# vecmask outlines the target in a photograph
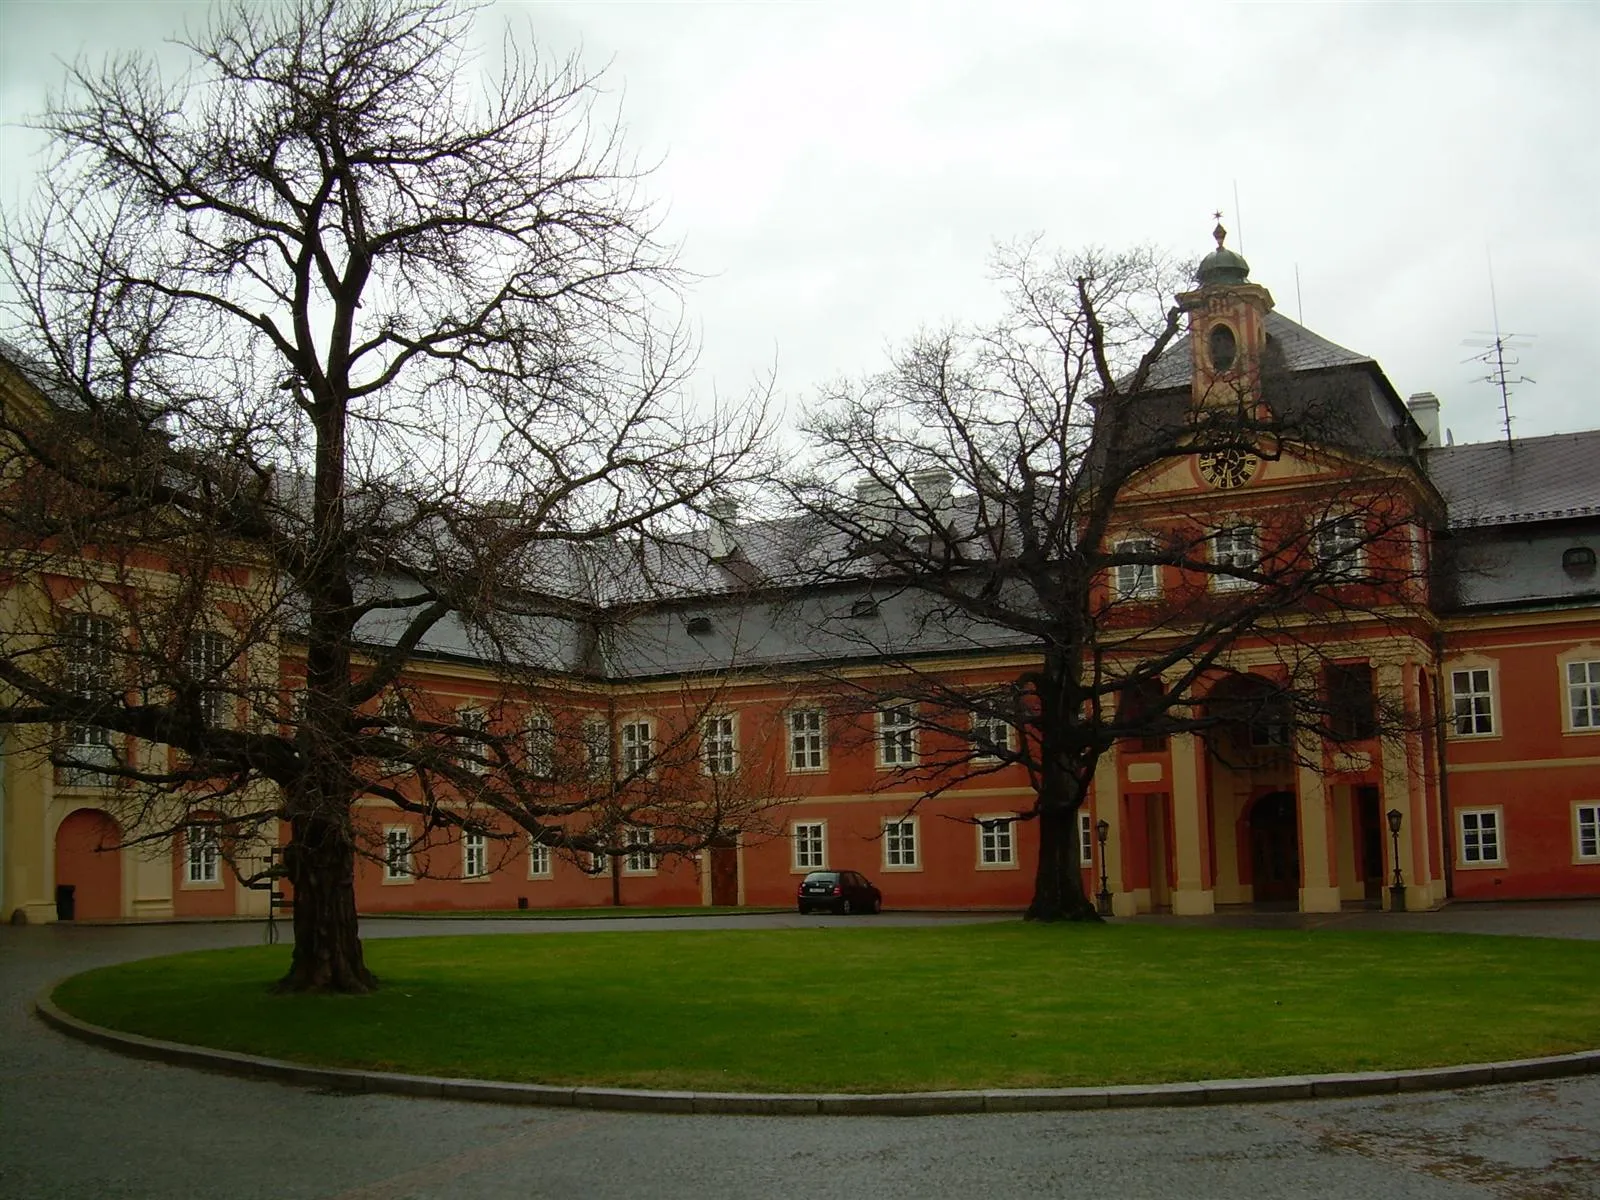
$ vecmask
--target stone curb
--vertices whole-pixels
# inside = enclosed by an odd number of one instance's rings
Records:
[[[593,1087],[566,1087],[328,1068],[166,1041],[115,1031],[80,1020],[54,1005],[52,985],[35,999],[35,1010],[46,1023],[71,1036],[132,1056],[242,1076],[337,1090],[514,1104],[682,1114],[909,1116],[1226,1104],[1379,1095],[1548,1079],[1600,1073],[1600,1050],[1504,1062],[1408,1070],[1098,1087],[860,1094],[777,1094],[662,1091]]]

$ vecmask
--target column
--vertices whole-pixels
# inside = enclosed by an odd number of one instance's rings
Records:
[[[1426,910],[1432,904],[1432,893],[1418,848],[1425,844],[1425,822],[1418,806],[1411,751],[1421,749],[1414,735],[1400,733],[1381,737],[1381,777],[1380,814],[1384,824],[1384,859],[1385,867],[1382,907],[1391,908],[1391,890],[1395,866],[1394,856],[1395,842],[1388,830],[1387,814],[1392,808],[1400,811],[1402,823],[1399,841],[1399,866],[1404,879],[1407,910]],[[1379,666],[1376,673],[1380,703],[1399,704],[1408,700],[1404,664],[1397,662]],[[1420,758],[1414,766],[1420,771]]]
[[[1204,742],[1193,734],[1183,733],[1170,737],[1172,772],[1170,799],[1172,804],[1174,845],[1177,879],[1172,895],[1172,910],[1175,915],[1206,915],[1215,911],[1214,891],[1210,874],[1210,827],[1204,793]]]
[[[1296,735],[1298,764],[1296,768],[1297,811],[1300,840],[1300,868],[1299,909],[1303,912],[1339,912],[1342,905],[1334,856],[1337,845],[1331,805],[1325,778],[1320,766],[1323,748],[1321,738],[1314,733],[1302,732]]]
[[[1123,857],[1124,813],[1121,801],[1119,752],[1115,748],[1102,755],[1097,763],[1093,784],[1093,810],[1096,821],[1105,820],[1109,826],[1104,849],[1104,867],[1108,888],[1112,895],[1112,915],[1120,917],[1134,916],[1138,910],[1132,891],[1126,887]],[[1099,874],[1095,872],[1095,885],[1097,889]]]

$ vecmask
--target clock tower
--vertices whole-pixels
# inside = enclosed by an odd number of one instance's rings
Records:
[[[1266,347],[1265,317],[1275,304],[1268,289],[1249,281],[1249,265],[1242,256],[1224,246],[1227,230],[1219,222],[1213,232],[1217,248],[1201,261],[1196,274],[1199,287],[1176,298],[1188,315],[1190,352],[1192,357],[1192,395],[1195,408],[1229,408],[1246,412],[1253,411],[1260,398],[1261,366]]]

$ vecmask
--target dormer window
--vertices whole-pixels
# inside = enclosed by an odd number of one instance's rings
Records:
[[[1222,372],[1229,370],[1233,365],[1237,356],[1237,345],[1235,336],[1231,328],[1225,324],[1215,324],[1208,335],[1208,346],[1212,366],[1215,371]]]

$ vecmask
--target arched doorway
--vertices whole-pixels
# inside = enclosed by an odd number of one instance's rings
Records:
[[[1278,791],[1261,796],[1252,806],[1249,815],[1253,892],[1255,902],[1293,902],[1297,900],[1300,876],[1296,797],[1292,792]]]
[[[122,881],[119,825],[107,814],[98,810],[80,809],[71,813],[58,827],[55,843],[55,879],[58,887],[73,887],[74,914],[77,919],[104,919],[122,916]]]

